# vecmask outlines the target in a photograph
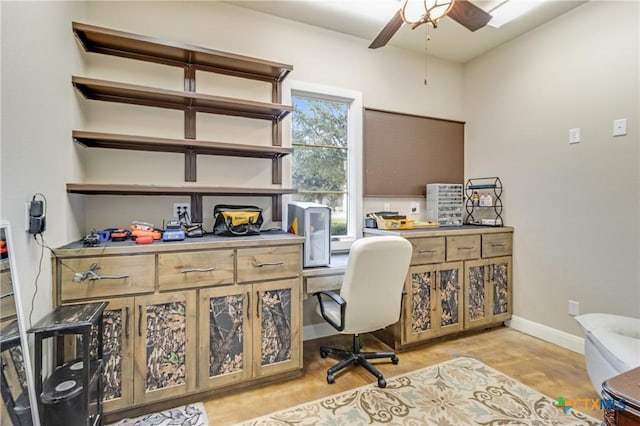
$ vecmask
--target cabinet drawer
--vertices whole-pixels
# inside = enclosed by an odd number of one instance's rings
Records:
[[[333,275],[329,276],[313,277],[305,278],[305,292],[311,294],[316,292],[323,291],[337,290],[341,288],[344,279],[344,275]]]
[[[61,291],[61,298],[63,302],[72,300],[113,296],[150,292],[154,291],[154,276],[155,262],[154,255],[130,255],[126,256],[113,256],[66,259],[59,259],[61,275],[60,287]],[[87,273],[94,263],[96,265],[94,269],[96,276]],[[74,282],[75,273],[83,275],[79,282]]]
[[[234,252],[231,248],[227,250],[212,250],[192,252],[164,253],[158,255],[158,281],[160,290],[179,289],[193,287],[226,284],[232,284],[234,280]]]
[[[446,260],[450,261],[472,259],[480,258],[481,254],[481,235],[468,235],[466,236],[450,236],[446,237]]]
[[[411,263],[411,265],[416,265],[428,263],[436,263],[445,261],[445,237],[431,237],[427,238],[417,238],[408,240],[412,243],[413,249]]]
[[[239,249],[237,251],[238,282],[246,282],[269,279],[298,276],[301,272],[302,263],[300,246],[281,246]]]
[[[512,254],[512,233],[500,233],[496,234],[488,234],[482,236],[482,257],[488,257],[507,256]]]

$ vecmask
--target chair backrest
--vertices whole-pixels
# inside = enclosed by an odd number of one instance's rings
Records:
[[[407,275],[412,253],[412,246],[405,238],[393,236],[379,236],[359,239],[352,245],[340,294],[343,299],[347,302],[345,314],[345,327],[342,333],[353,334],[365,333],[383,328],[398,321],[400,314],[403,286]]]

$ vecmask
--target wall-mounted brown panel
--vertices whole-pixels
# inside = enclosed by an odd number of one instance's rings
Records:
[[[363,151],[364,173],[364,196],[393,197],[416,197],[425,195],[425,184],[430,183],[464,183],[464,123],[455,121],[403,114],[366,108],[364,115],[364,144]]]

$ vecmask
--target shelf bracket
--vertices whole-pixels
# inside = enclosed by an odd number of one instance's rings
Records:
[[[282,146],[282,125],[281,120],[277,119],[275,119],[272,123],[272,145],[275,146]]]
[[[197,178],[197,154],[194,148],[188,148],[185,152],[185,175],[184,180],[187,182],[196,182]]]
[[[197,162],[197,156],[195,150],[189,147],[185,153],[185,176],[184,180],[187,182],[196,182],[197,178],[196,166]],[[184,112],[184,139],[196,139],[196,116],[195,109],[191,106],[187,106]],[[184,90],[190,92],[195,92],[196,88],[196,80],[195,67],[191,64],[186,64],[184,67]]]
[[[282,182],[282,157],[278,156],[279,157],[274,157],[272,160],[272,183],[275,184],[281,184]]]
[[[193,223],[203,223],[203,211],[202,194],[194,193],[191,196],[191,219]]]
[[[276,195],[272,195],[272,221],[281,221],[282,219],[282,195],[280,194],[274,194]]]

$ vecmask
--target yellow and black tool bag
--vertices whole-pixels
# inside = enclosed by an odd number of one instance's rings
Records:
[[[260,229],[263,222],[262,209],[256,206],[236,205],[216,205],[214,208],[214,222],[213,231],[214,235],[227,236],[237,236],[256,235],[260,234]]]

